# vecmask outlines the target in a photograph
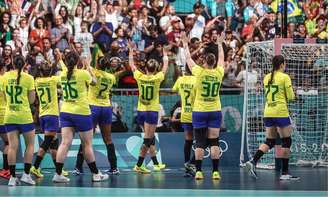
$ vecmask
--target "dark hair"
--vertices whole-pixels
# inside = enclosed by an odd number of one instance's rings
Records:
[[[5,67],[5,63],[3,58],[1,56],[0,59],[0,70],[1,70]]]
[[[46,20],[42,17],[38,17],[38,19],[37,17],[34,23],[34,27],[37,28],[38,28],[38,24],[37,26],[38,20],[39,20],[43,21],[43,25],[44,27],[42,28],[46,28],[47,26]]]
[[[3,18],[6,13],[9,17],[9,20],[8,25],[10,23],[12,16],[10,12],[8,11],[6,11],[2,13],[0,19],[1,27],[3,24]]]
[[[214,68],[216,63],[216,57],[213,53],[209,53],[205,55],[205,63],[210,67]]]
[[[39,65],[38,74],[37,72],[37,77],[49,77],[53,75],[54,75],[54,71],[53,67],[50,63],[50,62],[45,61],[43,62]]]
[[[65,25],[68,20],[69,15],[67,7],[62,5],[63,6],[60,6],[59,12],[60,17],[61,15],[63,19],[63,22]],[[65,17],[64,15],[63,17],[60,13],[61,13],[61,10],[63,7],[66,13]]]
[[[158,61],[154,59],[150,59],[149,61],[148,59],[146,66],[146,70],[151,73],[154,73],[157,69],[159,66],[159,65]]]
[[[277,55],[273,57],[272,62],[273,65],[271,73],[271,77],[268,83],[269,85],[272,84],[274,75],[274,71],[276,71],[280,69],[280,65],[284,63],[285,61],[283,56],[281,55]]]
[[[190,39],[190,43],[194,44],[196,42],[200,41],[200,39],[196,37],[194,37]]]
[[[21,73],[22,70],[25,64],[25,60],[23,56],[21,55],[16,55],[13,59],[14,68],[18,70],[18,74],[17,76],[16,83],[18,84],[20,83]]]
[[[65,62],[68,70],[67,73],[67,80],[69,81],[71,78],[73,74],[73,70],[76,65],[77,65],[79,61],[79,57],[77,53],[73,51],[68,52],[65,56]]]
[[[102,70],[104,71],[105,69],[110,67],[110,58],[107,56],[102,56],[104,57],[100,57],[98,60],[98,64],[97,65],[98,69]]]

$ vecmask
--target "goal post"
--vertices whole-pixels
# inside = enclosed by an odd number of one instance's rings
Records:
[[[328,166],[328,65],[328,44],[314,44],[312,43],[298,44],[291,43],[291,40],[280,39],[273,41],[248,43],[247,47],[246,79],[244,93],[244,104],[242,136],[240,159],[241,164],[250,159],[260,145],[265,139],[265,129],[263,123],[264,98],[263,85],[263,77],[270,72],[272,65],[271,60],[275,54],[280,54],[284,56],[286,61],[286,72],[290,75],[297,99],[289,104],[290,117],[293,123],[293,132],[292,136],[293,140],[290,159],[292,164],[318,166]],[[275,157],[274,149],[271,149],[268,154],[263,155],[259,163],[259,167],[274,169]],[[248,79],[247,75],[255,69],[257,73],[257,82],[255,85],[247,82],[249,78]]]

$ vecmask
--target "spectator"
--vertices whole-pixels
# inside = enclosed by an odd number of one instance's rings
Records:
[[[4,60],[6,71],[9,71],[13,69],[12,60],[13,56],[12,49],[10,45],[5,45],[2,52],[2,56]]]
[[[204,31],[205,25],[205,19],[201,14],[203,10],[203,5],[199,3],[197,3],[193,6],[194,14],[190,15],[194,18],[194,24],[189,36],[191,38],[196,37],[200,39]]]
[[[46,27],[46,23],[44,19],[45,18],[39,17],[35,20],[34,24],[35,28],[30,32],[29,39],[30,37],[29,42],[32,47],[35,46],[37,46],[41,49],[39,50],[43,50],[43,38],[49,38],[50,36],[50,34]]]
[[[165,15],[161,17],[159,24],[163,32],[168,33],[172,31],[172,21],[176,21],[179,20],[179,24],[183,29],[183,23],[181,22],[182,20],[177,16],[176,15],[175,9],[172,5],[168,4],[165,9]]]
[[[83,50],[82,54],[81,55],[82,57],[91,58],[91,53],[90,49],[93,45],[93,38],[92,34],[88,31],[88,22],[86,21],[82,21],[80,25],[81,29],[81,32],[75,34],[74,42],[78,42],[82,44]]]
[[[56,26],[55,27],[51,29],[51,34],[52,44],[61,51],[63,52],[66,48],[69,48],[69,42],[70,36],[69,29],[66,28],[63,24],[63,19],[61,15],[57,15],[55,18],[55,22]]]
[[[51,42],[50,38],[47,37],[43,39],[43,55],[48,62],[53,62],[51,63],[55,62],[54,52],[52,48],[51,47]]]
[[[74,33],[75,35],[81,32],[81,25],[82,27],[81,23],[83,20],[84,9],[82,4],[79,4],[76,9],[75,11],[74,20],[73,18],[73,23]]]
[[[128,52],[128,41],[125,35],[123,28],[119,27],[115,30],[115,33],[117,37],[115,41],[117,42],[119,48],[118,55],[123,61],[127,60]]]
[[[10,26],[11,16],[10,12],[6,12],[8,11],[4,12],[3,12],[0,17],[0,40],[1,46],[5,46],[5,43],[10,40],[11,40],[12,36],[13,28],[14,27]]]
[[[106,20],[106,16],[104,12],[101,12],[99,15],[98,21],[93,24],[92,27],[92,33],[94,37],[95,43],[97,43],[101,48],[104,52],[108,52],[110,48],[112,41],[113,30],[114,30],[112,23],[104,21]]]
[[[16,55],[17,54],[22,54],[22,49],[24,45],[22,41],[21,42],[20,37],[19,33],[20,33],[19,29],[14,29],[12,35],[12,40],[7,41],[6,44],[6,45],[10,45],[12,49],[14,54]]]

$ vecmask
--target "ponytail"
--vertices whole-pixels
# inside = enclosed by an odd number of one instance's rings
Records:
[[[71,78],[73,74],[73,71],[79,60],[79,57],[77,53],[72,51],[72,52],[67,53],[67,55],[65,57],[65,62],[68,70],[67,73],[67,80],[69,81]]]
[[[277,55],[273,57],[272,62],[273,67],[272,67],[270,80],[269,80],[268,84],[271,85],[273,83],[274,73],[276,71],[280,69],[281,64],[284,64],[285,61],[283,56],[281,55]]]
[[[15,70],[16,68],[18,72],[16,81],[17,85],[19,85],[21,76],[21,72],[25,64],[25,60],[23,56],[22,55],[18,55],[14,57],[14,61],[13,62]]]

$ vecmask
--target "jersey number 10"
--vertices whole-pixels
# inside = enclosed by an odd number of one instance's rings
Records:
[[[145,100],[149,101],[153,99],[154,95],[154,88],[153,86],[149,86],[141,85],[141,95],[143,100]]]

